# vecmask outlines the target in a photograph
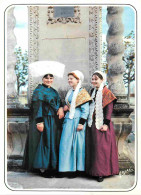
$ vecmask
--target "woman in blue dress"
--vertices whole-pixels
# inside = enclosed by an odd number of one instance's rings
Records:
[[[59,119],[63,118],[64,116],[63,107],[61,107],[61,101],[58,93],[55,89],[51,87],[52,83],[53,83],[54,77],[52,74],[47,74],[42,78],[43,83],[38,85],[34,91],[33,94],[32,98],[31,111],[31,118],[29,131],[25,148],[24,156],[23,165],[25,169],[31,171],[35,171],[35,170],[45,177],[51,177],[55,176],[55,175],[58,170],[59,145],[61,132],[59,129]]]
[[[76,70],[68,74],[68,82],[71,87],[72,87],[68,92],[65,99],[66,103],[64,107],[64,111],[67,111],[63,124],[63,128],[61,136],[60,144],[59,149],[59,168],[60,176],[64,176],[66,175],[71,178],[75,177],[76,175],[76,171],[78,171],[78,173],[84,172],[85,168],[85,136],[86,122],[88,117],[89,111],[89,102],[91,98],[87,91],[83,88],[81,88],[81,85],[84,79],[83,75],[80,71]]]

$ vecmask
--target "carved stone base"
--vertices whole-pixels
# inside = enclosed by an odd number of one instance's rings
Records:
[[[134,174],[134,163],[133,159],[136,157],[134,155],[135,151],[132,155],[133,155],[131,159],[131,155],[132,154],[128,154],[129,152],[129,151],[126,144],[126,139],[130,134],[132,131],[132,121],[130,117],[129,116],[133,111],[134,110],[130,108],[128,103],[118,102],[119,103],[115,104],[113,113],[112,122],[113,122],[116,136],[116,140],[118,149],[119,162],[119,166],[120,172],[124,172],[121,174]]]
[[[8,110],[7,129],[7,167],[8,171],[10,170],[17,171],[22,170],[22,163],[24,151],[26,141],[27,133],[29,129],[29,109],[21,109],[13,108],[9,109]]]

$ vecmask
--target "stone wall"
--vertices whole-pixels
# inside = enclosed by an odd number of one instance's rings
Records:
[[[83,6],[74,6],[75,12],[75,18],[67,18],[69,19],[61,18],[56,19],[52,16],[54,11],[53,7],[39,6],[30,6],[29,9],[29,62],[49,60],[50,61],[57,61],[65,64],[65,69],[63,79],[58,81],[56,78],[54,81],[53,87],[57,89],[61,88],[65,90],[68,85],[67,80],[67,76],[68,72],[78,69],[78,70],[82,71],[85,77],[84,81],[84,85],[88,84],[91,78],[92,73],[96,70],[100,68],[101,56],[101,20],[101,14],[102,8],[98,6],[93,7]],[[35,80],[34,75],[29,75],[29,100],[33,90],[34,80]]]

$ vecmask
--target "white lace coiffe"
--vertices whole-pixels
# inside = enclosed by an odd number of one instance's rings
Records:
[[[97,92],[97,95],[96,92],[96,88],[94,88],[94,90],[91,96],[92,100],[92,103],[90,104],[90,108],[88,120],[88,126],[90,127],[92,126],[93,118],[93,114],[95,110],[95,124],[97,129],[100,129],[103,124],[103,118],[104,120],[103,113],[102,98],[103,98],[102,94],[103,88],[105,85],[106,79],[106,75],[100,71],[96,71],[95,73],[97,72],[102,75],[103,79],[103,81],[100,86]],[[96,95],[95,102],[94,100],[95,94]]]

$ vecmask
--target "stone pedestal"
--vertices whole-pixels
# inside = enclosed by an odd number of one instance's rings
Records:
[[[23,159],[24,150],[26,141],[27,134],[29,129],[29,109],[19,109],[9,108],[7,114],[8,118],[7,123],[7,162],[8,170],[13,170],[18,171],[19,169],[21,170],[22,163]]]
[[[130,117],[131,112],[133,112],[133,109],[129,108],[124,108],[124,107],[126,104],[125,103],[121,104],[122,103],[118,104],[117,102],[113,111],[112,122],[113,122],[116,136],[116,140],[118,148],[119,165],[120,171],[124,171],[125,172],[128,170],[130,170],[130,173],[134,173],[134,163],[133,158],[134,160],[135,156],[132,156],[132,158],[129,158],[129,156],[126,151],[129,149],[127,149],[126,138],[128,137],[132,130],[132,121]]]

